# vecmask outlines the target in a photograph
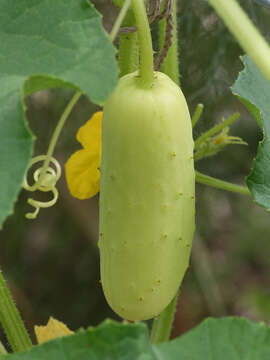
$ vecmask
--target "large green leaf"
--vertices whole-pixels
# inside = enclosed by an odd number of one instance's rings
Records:
[[[0,82],[1,86],[0,95],[0,176],[1,180],[0,197],[0,226],[8,214],[12,213],[12,208],[22,184],[24,175],[32,153],[33,139],[25,123],[25,111],[22,98],[36,91],[50,87],[68,87],[79,89],[94,102],[100,104],[104,102],[116,84],[118,73],[114,49],[102,26],[100,14],[85,0],[0,0]]]
[[[148,339],[148,334],[146,326],[140,323],[134,325],[126,324],[121,324],[108,320],[95,329],[90,329],[86,331],[82,331],[70,336],[56,339],[35,347],[26,352],[0,357],[0,359],[21,360],[110,360],[149,360],[154,359],[152,353],[152,349]]]
[[[259,144],[257,156],[253,163],[253,167],[251,172],[247,178],[247,184],[257,204],[269,210],[270,210],[270,86],[269,82],[265,79],[252,61],[248,56],[244,56],[243,61],[245,68],[240,74],[236,82],[232,88],[233,93],[238,96],[258,122],[259,126],[263,127],[264,133],[264,140]]]
[[[225,318],[223,319],[208,319],[196,328],[183,336],[169,343],[163,344],[158,347],[158,359],[183,360],[248,360],[246,359],[259,360],[270,359],[270,329],[262,324],[257,324],[242,318]]]
[[[80,331],[73,335],[56,339],[32,348],[26,352],[0,356],[0,360],[90,360],[185,360],[263,360],[270,359],[270,329],[264,325],[253,323],[245,319],[237,318],[225,318],[223,319],[208,319],[196,328],[184,335],[172,341],[155,346],[150,344],[147,328],[143,323],[129,324],[118,323],[108,320],[96,328],[91,328],[86,331]]]

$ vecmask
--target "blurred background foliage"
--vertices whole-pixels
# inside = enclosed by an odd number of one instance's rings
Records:
[[[118,319],[105,302],[99,279],[99,261],[97,244],[98,226],[98,197],[82,201],[72,198],[68,191],[64,174],[59,184],[60,200],[51,210],[41,210],[37,219],[33,221],[26,220],[24,216],[31,209],[27,203],[28,193],[22,191],[16,204],[14,214],[8,218],[0,235],[0,264],[28,328],[33,337],[33,325],[46,323],[50,315],[65,322],[72,329],[97,324],[107,317]],[[190,267],[184,280],[174,326],[173,337],[181,334],[194,326],[207,316],[239,315],[258,321],[270,322],[270,290],[269,286],[270,270],[270,214],[257,206],[247,196],[229,193],[197,184],[196,191],[196,221],[197,225]],[[181,83],[192,114],[198,102],[205,104],[205,111],[194,132],[194,138],[217,122],[237,111],[241,112],[241,117],[232,127],[231,134],[243,138],[250,146],[229,145],[225,150],[214,157],[199,161],[196,165],[198,170],[216,177],[241,184],[249,173],[257,147],[262,135],[255,122],[242,105],[231,93],[230,88],[242,67],[239,57],[244,53],[205,0],[178,0],[178,22]],[[39,92],[27,100],[29,125],[37,138],[35,148],[35,154],[45,153],[55,125],[72,94],[68,89]],[[76,131],[91,115],[98,108],[83,97],[76,106],[63,132],[55,153],[56,157],[63,165],[73,151],[81,147],[75,140]],[[241,4],[268,40],[270,35],[270,10],[262,7],[251,0],[241,0]],[[97,0],[93,2],[103,15],[104,25],[109,32],[118,10],[109,0]],[[47,195],[40,194],[40,198]]]

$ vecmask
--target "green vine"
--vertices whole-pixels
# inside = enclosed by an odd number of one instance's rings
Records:
[[[221,180],[215,178],[201,173],[197,171],[195,172],[196,176],[196,181],[203,184],[217,188],[223,190],[231,192],[233,192],[245,195],[252,195],[247,187],[234,184]]]
[[[204,107],[204,105],[202,104],[198,104],[193,115],[191,120],[192,122],[192,128],[194,128],[199,120],[200,120]]]
[[[61,131],[65,123],[73,108],[81,96],[81,92],[76,92],[68,104],[63,113],[56,127],[50,142],[47,153],[46,155],[41,155],[33,158],[30,163],[28,170],[28,172],[32,165],[38,162],[43,161],[43,165],[35,171],[33,176],[34,180],[34,184],[30,186],[27,180],[27,173],[24,179],[24,183],[23,186],[25,190],[33,192],[37,190],[44,192],[52,192],[53,198],[46,202],[40,201],[30,198],[28,199],[28,203],[36,209],[34,211],[26,214],[26,218],[31,219],[35,219],[39,212],[40,208],[47,208],[53,206],[56,202],[58,198],[58,191],[56,188],[56,184],[59,179],[61,175],[61,168],[57,160],[52,157],[53,153]],[[49,165],[51,162],[54,165],[55,169]]]
[[[177,21],[177,1],[173,1],[173,6],[172,4],[173,10],[172,17],[173,25],[172,38],[171,45],[169,49],[166,57],[161,67],[161,71],[169,76],[173,81],[180,86],[179,62],[178,49],[178,44]],[[166,37],[166,19],[162,19],[159,23],[159,36],[160,50],[164,46],[164,42]],[[168,0],[163,0],[162,6],[164,9],[164,1]]]
[[[138,35],[136,30],[132,32],[128,32],[120,33],[119,39],[118,54],[118,61],[120,72],[120,77],[138,70],[139,64],[139,56],[138,39]],[[136,23],[132,9],[126,15],[122,23],[122,25],[128,30],[135,27]]]
[[[10,292],[1,272],[0,273],[0,321],[8,340],[11,347],[14,352],[24,351],[31,347],[32,345],[30,338],[25,328],[22,320],[10,293]],[[4,351],[2,346],[0,351]]]
[[[254,25],[243,10],[239,5],[236,0],[208,0],[213,7],[222,19],[232,33],[239,42],[242,47],[251,58],[258,67],[262,73],[269,82],[270,80],[270,47]]]
[[[132,4],[137,26],[138,30],[138,34],[140,54],[140,61],[139,70],[140,82],[141,86],[147,88],[151,87],[154,79],[154,67],[153,54],[151,34],[146,11],[144,3],[144,0],[132,0]]]
[[[117,35],[123,21],[129,9],[131,2],[131,0],[126,0],[123,6],[120,11],[118,16],[114,24],[110,34],[109,36],[112,42],[113,41],[114,41]]]
[[[170,304],[166,307],[159,316],[158,318],[154,319],[152,328],[151,333],[151,337],[150,339],[153,344],[156,344],[167,341],[169,340],[176,310],[179,293],[177,293],[177,294],[173,299]]]

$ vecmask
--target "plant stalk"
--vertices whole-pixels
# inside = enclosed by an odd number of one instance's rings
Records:
[[[133,32],[135,33],[122,34],[120,35],[118,52],[119,58],[118,56],[118,61],[120,73],[119,76],[121,77],[127,74],[134,72],[138,70],[139,64],[138,40],[137,32]]]
[[[191,120],[192,122],[192,128],[194,128],[199,120],[202,114],[204,107],[204,105],[202,104],[198,104],[193,115]]]
[[[209,2],[219,15],[232,33],[246,52],[254,62],[265,77],[270,82],[270,48],[269,46],[263,37],[240,6],[236,0],[208,0]]]
[[[48,168],[53,153],[60,134],[65,123],[70,114],[80,97],[82,93],[80,92],[76,92],[68,104],[60,118],[60,119],[55,129],[50,142],[46,156],[46,158],[43,164],[38,181],[35,185],[37,189],[39,187],[38,186],[42,180],[42,179]]]
[[[178,51],[178,44],[177,21],[177,1],[173,0],[173,23],[174,23],[172,35],[172,43],[168,51],[168,53],[161,67],[161,71],[169,76],[174,82],[180,86],[179,62]],[[164,42],[166,37],[166,19],[162,19],[159,23],[159,36],[160,50],[164,46]],[[163,0],[163,9],[164,7],[164,1],[168,0]]]
[[[140,53],[140,63],[139,68],[140,82],[143,87],[148,88],[152,86],[154,79],[154,73],[153,52],[151,34],[144,2],[144,0],[132,0],[132,4],[138,30],[139,45]]]
[[[196,140],[194,143],[194,148],[196,149],[204,142],[209,138],[211,137],[225,128],[229,126],[234,122],[240,117],[240,114],[239,113],[235,113],[232,115],[227,119],[211,128],[200,136]]]
[[[30,338],[24,325],[18,310],[13,300],[10,292],[6,283],[4,279],[1,270],[0,272],[0,321],[8,340],[11,347],[14,352],[24,351],[30,348],[32,345]]]
[[[138,36],[137,31],[133,32],[120,34],[119,38],[118,55],[118,63],[120,72],[119,76],[121,77],[127,74],[134,72],[138,70],[139,64],[139,55],[138,40]],[[131,9],[126,15],[121,25],[128,28],[132,27],[136,27],[136,23],[134,15]]]
[[[118,16],[114,24],[109,36],[111,41],[113,42],[115,39],[123,21],[129,9],[131,2],[131,0],[126,0],[118,15]]]
[[[232,183],[221,180],[215,178],[201,173],[197,171],[195,172],[196,176],[196,181],[200,183],[230,192],[233,192],[245,195],[251,195],[251,194],[248,188],[244,186],[233,184]]]
[[[154,319],[153,322],[150,339],[152,344],[157,344],[168,341],[170,337],[172,325],[173,323],[176,310],[179,293],[177,293],[177,294],[173,299],[169,305],[165,308],[159,316],[159,317]]]

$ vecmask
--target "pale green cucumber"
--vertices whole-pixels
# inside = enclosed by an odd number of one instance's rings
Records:
[[[165,74],[156,72],[154,76],[154,83],[150,89],[142,89],[139,76],[135,73],[129,74],[120,79],[119,84],[104,106],[102,138],[101,186],[100,193],[100,234],[99,241],[101,264],[101,280],[106,299],[113,310],[122,317],[129,320],[143,320],[155,317],[168,305],[176,293],[188,266],[194,229],[195,204],[194,195],[195,182],[193,156],[193,142],[190,116],[184,95],[178,86]]]

